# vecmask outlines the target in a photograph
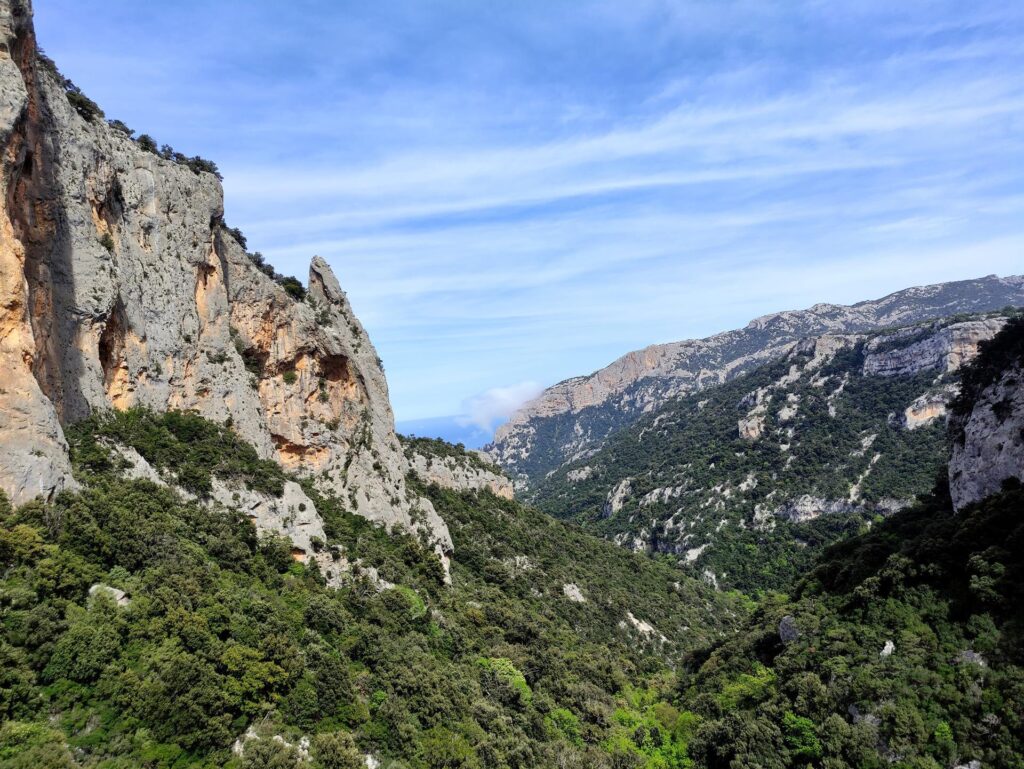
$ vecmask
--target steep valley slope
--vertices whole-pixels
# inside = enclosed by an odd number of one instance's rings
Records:
[[[699,657],[681,687],[680,700],[693,708],[698,725],[688,746],[695,766],[718,769],[735,767],[861,769],[901,768],[1018,769],[1024,765],[1024,516],[1024,462],[1024,410],[1020,405],[1024,367],[1024,321],[1018,319],[987,345],[976,363],[964,372],[964,391],[952,405],[950,468],[928,496],[861,535],[826,550],[789,597],[779,596],[762,602],[750,623],[720,646]],[[951,489],[969,477],[977,482],[951,494]]]
[[[104,114],[36,48],[29,0],[0,0],[0,583],[0,769],[1024,769],[1024,318],[1000,307],[1022,303],[1022,278],[995,278],[909,290],[875,302],[774,315],[712,340],[663,347],[615,375],[565,387],[595,394],[511,425],[503,445],[542,511],[514,497],[513,482],[482,456],[441,442],[397,437],[381,362],[326,261],[313,258],[307,283],[278,275],[223,218],[223,195],[214,163],[157,146]]]
[[[0,0],[0,135],[4,205],[0,211],[0,685],[0,767],[7,769],[361,767],[383,761],[414,767],[609,767],[621,760],[678,763],[686,744],[668,733],[656,744],[636,745],[633,722],[655,725],[654,707],[670,707],[675,671],[693,651],[720,638],[746,614],[746,602],[514,502],[509,481],[480,459],[439,443],[398,441],[380,360],[325,260],[313,258],[307,284],[277,275],[223,219],[222,189],[213,163],[164,148],[111,120],[37,51],[28,1]]]
[[[523,491],[537,484],[555,470],[598,451],[614,433],[629,426],[672,399],[719,385],[789,353],[800,340],[812,336],[853,334],[913,324],[961,313],[977,313],[1024,305],[1024,276],[990,277],[910,288],[881,298],[852,305],[819,304],[802,311],[786,311],[757,318],[743,328],[702,339],[655,345],[628,353],[600,371],[556,384],[519,410],[497,430],[493,442],[486,449],[492,460],[505,469]]]
[[[867,527],[930,491],[947,458],[945,422],[949,405],[958,392],[958,371],[1007,323],[1008,315],[994,313],[983,316],[955,317],[881,332],[810,337],[793,346],[784,357],[714,388],[675,400],[608,439],[606,447],[551,474],[528,496],[543,510],[581,522],[585,527],[634,550],[667,555],[716,585],[751,591],[785,589],[811,565],[822,547]]]

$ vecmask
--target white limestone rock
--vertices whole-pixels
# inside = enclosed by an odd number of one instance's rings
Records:
[[[912,328],[892,334],[877,337],[868,343],[863,368],[864,376],[909,376],[928,369],[943,373],[955,371],[977,355],[979,343],[995,336],[1007,321],[1003,317],[952,324],[908,345],[886,349],[894,340],[898,342],[900,333],[907,335],[920,334],[920,330]]]
[[[114,600],[117,606],[122,607],[126,607],[130,605],[131,601],[126,592],[108,585],[101,583],[96,583],[89,588],[88,595],[92,597],[99,595],[104,595],[108,596]]]
[[[626,478],[621,481],[610,491],[603,509],[603,514],[605,518],[610,517],[621,511],[625,504],[632,494],[632,478]]]
[[[594,374],[568,379],[551,387],[523,407],[496,431],[494,440],[487,450],[490,457],[515,477],[521,476],[527,459],[542,450],[553,455],[552,466],[541,465],[540,476],[584,452],[600,448],[609,434],[595,427],[605,412],[624,414],[626,423],[670,400],[731,379],[762,364],[786,356],[798,345],[810,356],[812,370],[851,342],[848,336],[883,328],[904,326],[961,312],[984,312],[1024,304],[1024,276],[986,278],[911,288],[882,298],[851,305],[818,304],[806,310],[781,312],[753,320],[746,327],[705,338],[652,346],[626,354]],[[973,354],[977,341],[994,333],[991,322],[982,321],[980,326],[968,326],[949,332],[945,342],[933,343],[934,360],[927,366],[950,370]],[[553,433],[539,428],[544,422],[573,414],[576,428],[571,437],[563,430],[557,445],[538,445],[538,436]],[[906,362],[879,355],[871,365],[880,371],[921,370],[923,350],[914,350]],[[746,428],[750,440],[756,440],[757,422]],[[810,337],[819,339],[813,343],[802,341]]]
[[[447,456],[427,455],[414,451],[407,454],[411,468],[423,481],[458,491],[489,491],[496,496],[507,499],[514,499],[514,490],[512,482],[501,472],[484,468],[465,458]]]
[[[567,583],[563,585],[563,595],[572,602],[579,603],[586,603],[586,599],[578,585],[574,583]]]

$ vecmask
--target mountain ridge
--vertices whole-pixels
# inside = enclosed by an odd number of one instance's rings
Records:
[[[608,436],[671,398],[718,384],[784,354],[800,338],[827,333],[853,333],[908,324],[959,313],[995,310],[1024,303],[1024,276],[990,277],[913,287],[851,305],[819,303],[806,310],[776,312],[755,318],[742,328],[723,332],[710,337],[649,346],[626,354],[590,375],[572,378],[556,384],[520,409],[497,432],[485,451],[515,479],[519,488],[527,488],[551,471],[600,447]]]
[[[630,549],[667,557],[721,588],[735,587],[752,593],[787,589],[822,548],[912,504],[916,496],[930,491],[947,455],[946,418],[958,396],[959,371],[1010,322],[1006,315],[991,313],[970,318],[932,321],[891,331],[809,337],[798,343],[785,356],[717,386],[672,400],[611,436],[598,452],[560,467],[528,492],[528,499],[552,515],[569,519]],[[1016,461],[1012,454],[996,465],[1005,468]],[[975,447],[999,442],[975,439]]]

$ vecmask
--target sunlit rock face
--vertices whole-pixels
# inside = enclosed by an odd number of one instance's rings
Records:
[[[373,346],[326,262],[316,257],[311,264],[307,298],[298,301],[259,269],[223,225],[223,192],[217,176],[151,154],[100,118],[85,119],[71,104],[51,64],[37,55],[29,3],[25,0],[0,0],[0,143],[3,149],[3,206],[0,213],[0,485],[16,504],[73,485],[62,428],[97,411],[135,407],[189,410],[230,425],[262,455],[340,495],[355,513],[387,525],[425,531],[444,560],[452,548],[448,530],[431,505],[406,489],[408,464],[395,437],[386,381]]]
[[[498,430],[487,454],[513,477],[519,488],[531,488],[559,467],[591,455],[602,447],[610,435],[671,400],[719,384],[790,353],[803,340],[814,336],[828,345],[842,345],[844,335],[911,325],[960,313],[981,313],[1024,304],[1024,276],[987,278],[911,288],[882,298],[851,305],[818,304],[804,311],[779,312],[756,319],[743,328],[700,339],[656,345],[627,354],[591,375],[572,378],[553,386],[525,406]],[[975,351],[977,341],[992,335],[992,320],[962,323],[917,349],[890,356],[882,349],[868,359],[869,374],[905,375],[914,369],[955,370]],[[764,428],[756,413],[738,425],[739,433],[749,440],[756,440]]]

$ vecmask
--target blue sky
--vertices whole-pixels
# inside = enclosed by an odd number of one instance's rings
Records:
[[[305,277],[309,258],[318,253],[331,262],[384,360],[399,421],[466,413],[487,424],[543,385],[599,368],[632,348],[731,329],[760,314],[826,301],[853,302],[916,284],[1024,270],[1024,3],[989,0],[596,1],[479,2],[188,0],[157,4],[132,0],[35,0],[39,44],[111,116],[184,152],[212,158],[225,174],[226,218],[282,271]]]

